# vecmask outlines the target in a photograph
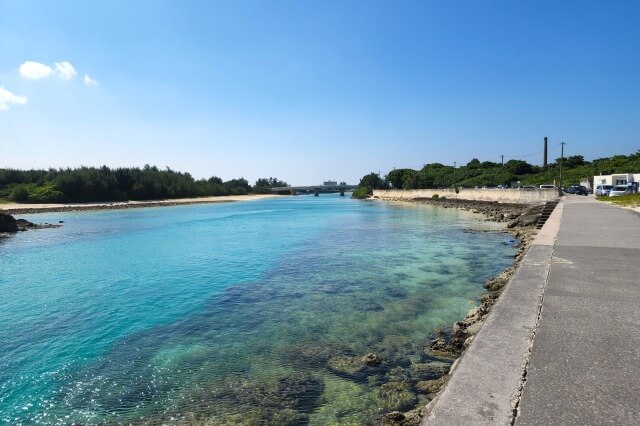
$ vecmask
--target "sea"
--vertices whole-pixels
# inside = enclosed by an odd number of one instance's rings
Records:
[[[486,280],[512,265],[516,250],[511,236],[503,232],[501,226],[469,212],[422,204],[356,200],[336,194],[315,196],[287,196],[242,202],[131,209],[17,215],[37,223],[64,223],[58,228],[25,231],[0,239],[0,424],[236,424],[377,424],[384,413],[409,410],[427,402],[429,396],[419,392],[418,382],[436,378],[434,371],[454,360],[436,357],[424,350],[430,339],[462,318],[470,308],[477,306]],[[366,354],[375,354],[375,366],[360,361]]]

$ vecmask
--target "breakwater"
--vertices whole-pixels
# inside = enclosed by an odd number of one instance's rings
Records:
[[[440,198],[480,201],[490,201],[504,203],[533,204],[544,203],[558,198],[558,191],[551,189],[499,189],[495,188],[489,189],[475,189],[461,188],[457,190],[451,189],[420,189],[400,190],[396,189],[384,190],[373,190],[373,196],[385,200],[412,200],[424,198],[432,198],[436,196]]]

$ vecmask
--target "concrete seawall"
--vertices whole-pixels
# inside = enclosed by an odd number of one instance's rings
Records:
[[[373,190],[373,196],[380,199],[395,200],[411,200],[421,198],[431,198],[435,195],[449,199],[454,199],[478,201],[491,201],[503,203],[538,204],[557,199],[558,197],[558,191],[553,189],[528,189],[524,190],[512,189],[473,189],[461,188],[457,194],[454,189],[424,189],[402,190],[397,189],[383,190]]]

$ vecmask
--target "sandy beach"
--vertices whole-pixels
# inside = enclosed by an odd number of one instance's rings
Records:
[[[0,204],[0,211],[11,214],[17,214],[73,211],[96,210],[126,209],[131,208],[154,207],[182,205],[244,201],[250,201],[268,198],[279,197],[279,195],[271,194],[251,194],[247,195],[212,196],[208,197],[140,201],[116,202],[80,203],[73,203],[57,204],[53,203],[41,204],[10,203]]]

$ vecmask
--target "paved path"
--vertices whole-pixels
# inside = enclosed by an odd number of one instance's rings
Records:
[[[574,424],[578,425],[597,424],[640,425],[640,213],[599,203],[592,199],[582,200],[571,198],[565,202],[560,229],[555,245],[539,323],[537,327],[516,425]]]
[[[597,202],[591,197],[567,196],[558,206],[540,232],[474,341],[455,365],[449,384],[432,404],[423,425],[473,425],[640,424],[640,214],[631,210],[611,206]]]

